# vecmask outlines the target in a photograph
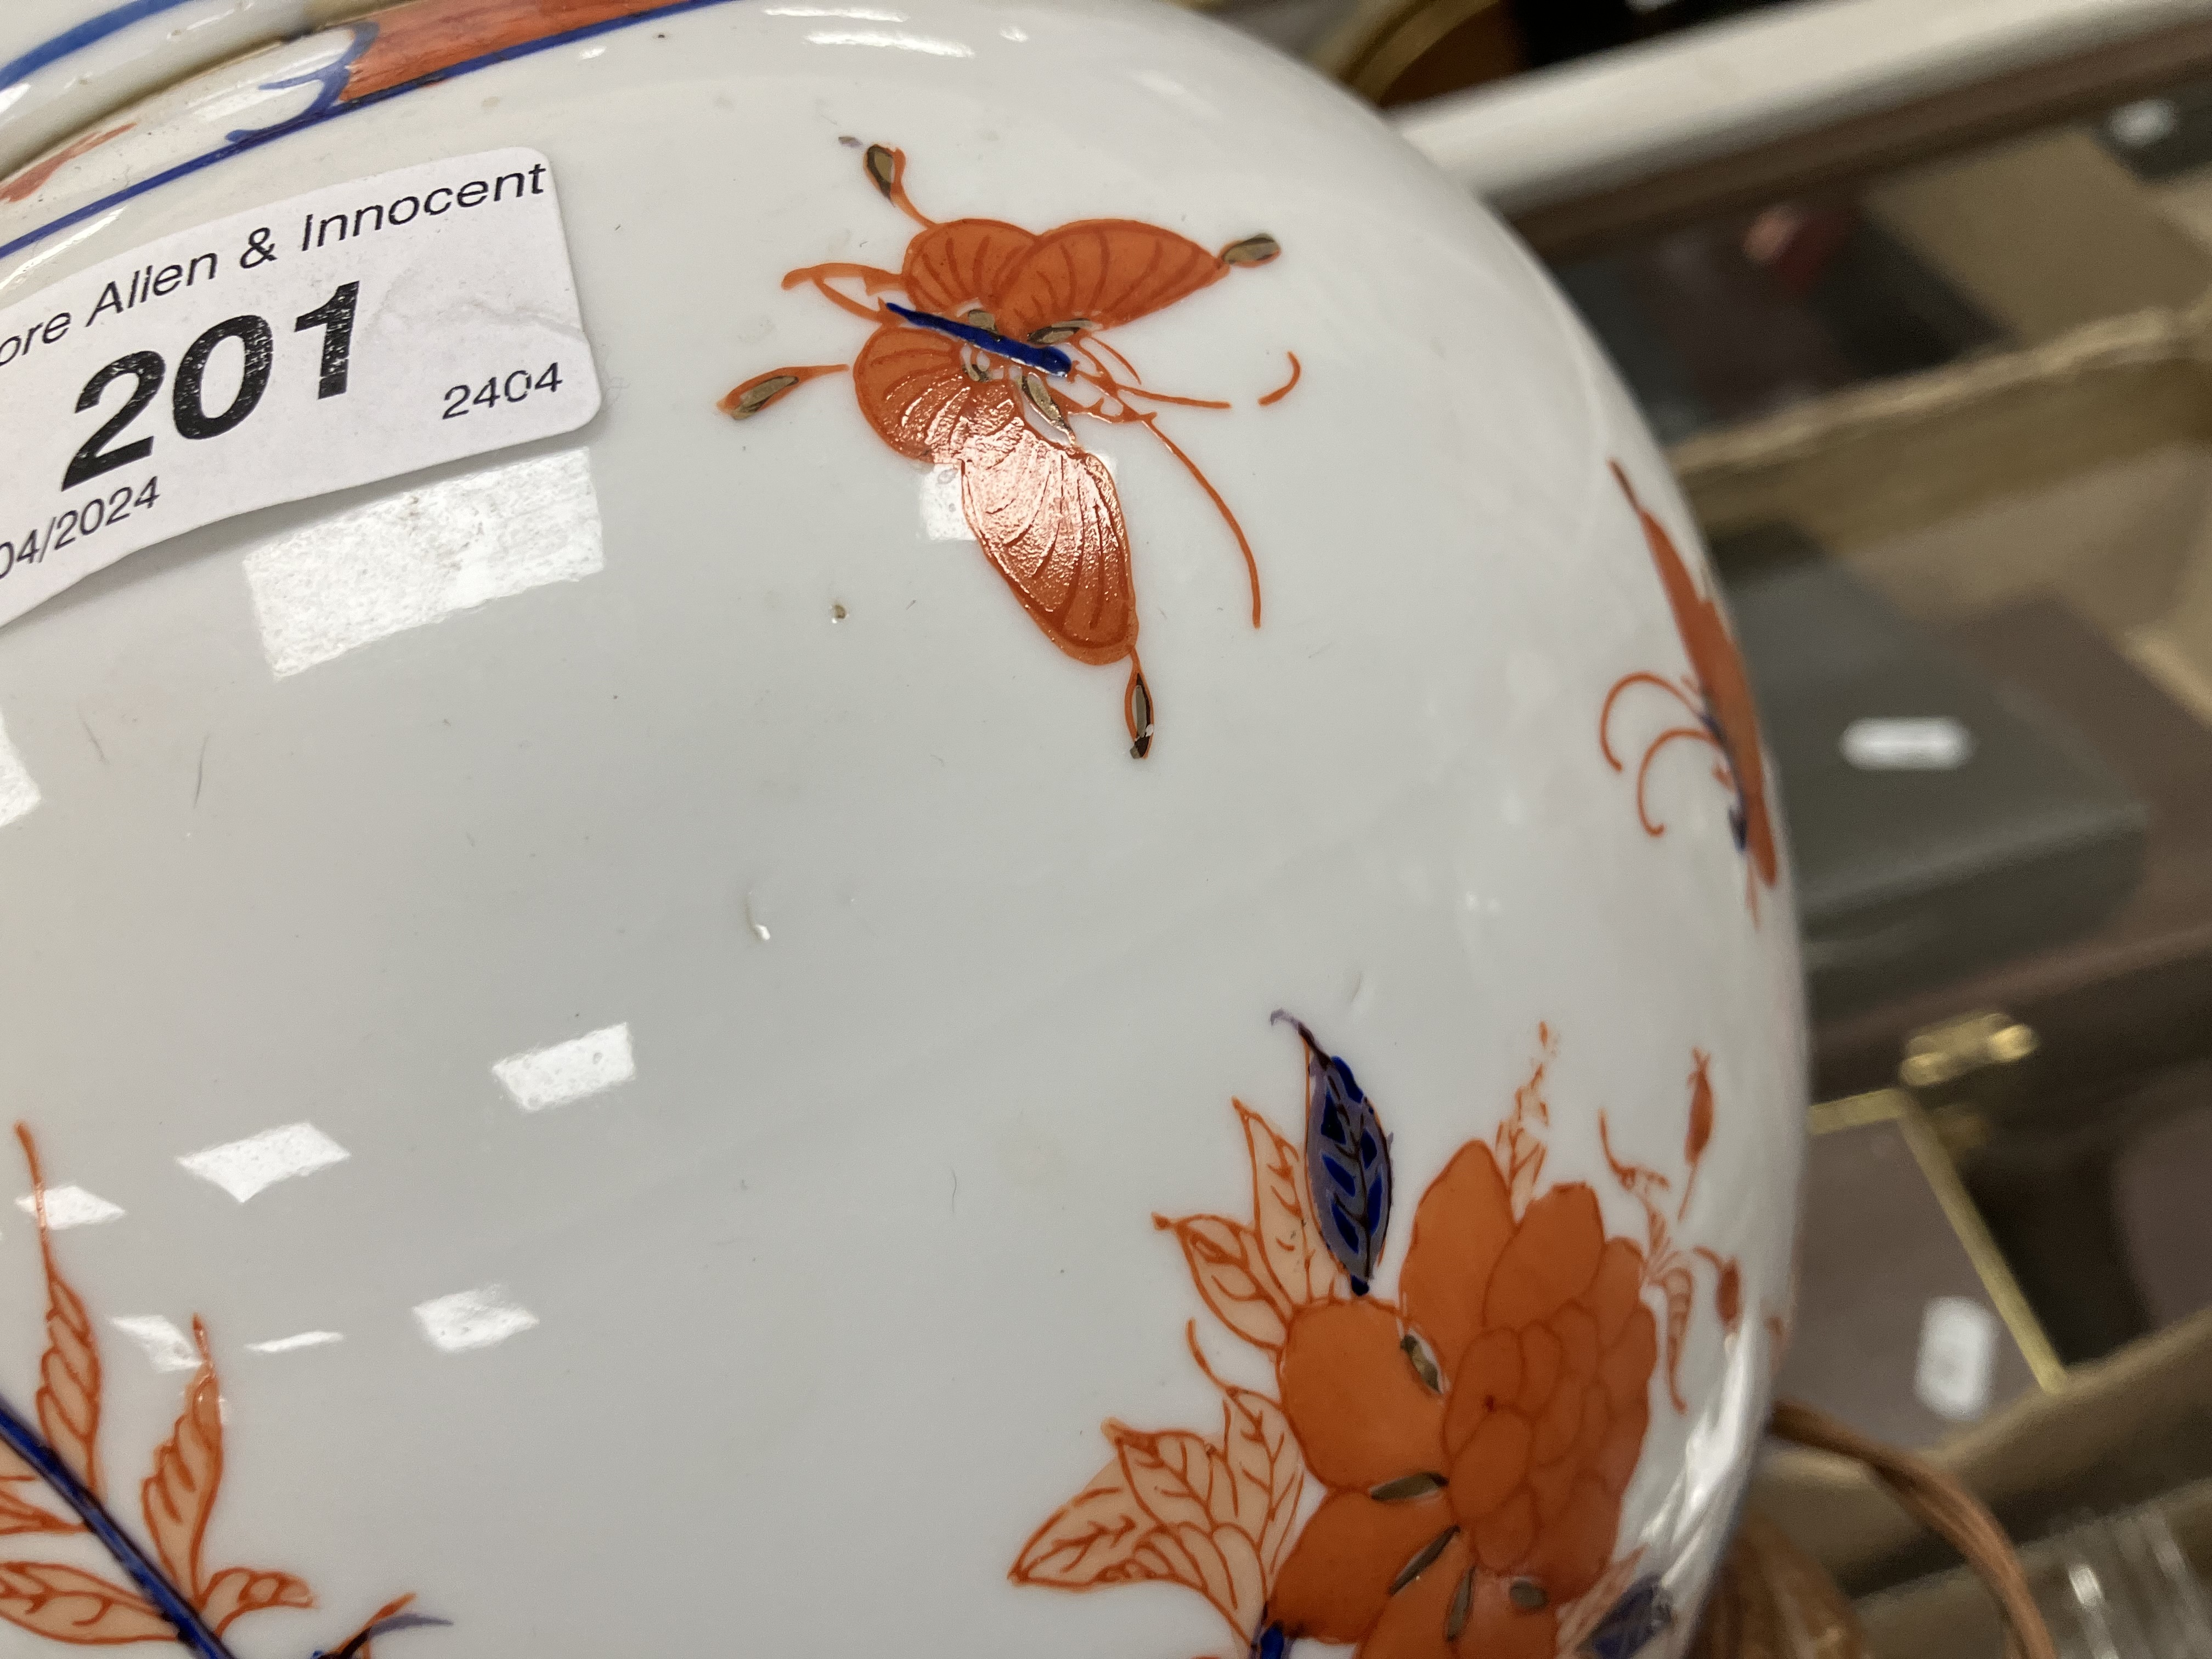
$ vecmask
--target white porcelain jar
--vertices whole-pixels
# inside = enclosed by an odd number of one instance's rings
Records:
[[[1677,1651],[1733,1518],[1787,1319],[1805,1056],[1787,879],[1747,691],[1686,511],[1615,380],[1530,257],[1349,98],[1219,27],[1165,9],[1071,0],[422,0],[325,27],[314,11],[45,0],[0,103],[0,1047],[23,1152],[0,1260],[0,1612],[8,1653],[144,1639],[215,1655],[986,1654],[1499,1656]]]

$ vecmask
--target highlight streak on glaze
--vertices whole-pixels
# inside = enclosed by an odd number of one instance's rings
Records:
[[[1127,524],[1115,482],[1102,459],[1083,448],[1073,417],[1147,428],[1198,483],[1230,529],[1246,567],[1255,628],[1261,619],[1258,562],[1240,523],[1199,465],[1158,426],[1158,412],[1131,400],[1217,410],[1228,404],[1150,391],[1100,333],[1175,304],[1243,267],[1267,263],[1280,254],[1272,237],[1246,236],[1215,253],[1160,227],[1127,220],[1077,221],[1039,234],[997,220],[964,218],[939,223],[921,212],[907,192],[905,153],[879,143],[865,149],[863,171],[874,189],[917,227],[897,270],[842,261],[800,268],[784,276],[784,289],[806,286],[874,329],[849,368],[861,413],[885,445],[901,455],[957,477],[963,517],[979,547],[1039,629],[1064,653],[1087,665],[1127,664],[1122,707],[1133,757],[1151,752],[1158,708],[1136,651],[1139,624]],[[747,419],[832,366],[773,369],[739,384],[720,402],[724,413]]]
[[[586,449],[555,452],[432,482],[271,537],[244,556],[245,577],[271,672],[281,679],[385,638],[553,583],[583,580],[605,568],[600,512]]]
[[[0,724],[0,826],[4,826],[29,813],[40,804],[43,793],[8,736],[3,724]]]
[[[533,1113],[570,1104],[634,1079],[636,1069],[629,1024],[621,1022],[546,1047],[507,1056],[492,1065],[493,1073],[514,1104],[526,1112]]]
[[[241,1205],[276,1182],[310,1175],[348,1160],[351,1153],[309,1121],[270,1128],[246,1138],[210,1146],[179,1158],[176,1162],[189,1172],[216,1186]]]

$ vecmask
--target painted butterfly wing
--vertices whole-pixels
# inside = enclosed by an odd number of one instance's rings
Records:
[[[1295,1025],[1307,1050],[1309,1092],[1305,1154],[1310,1194],[1323,1241],[1348,1275],[1354,1295],[1364,1295],[1376,1272],[1383,1249],[1392,1200],[1392,1176],[1388,1139],[1373,1103],[1365,1097],[1346,1062],[1327,1053],[1303,1023],[1279,1012],[1277,1017]]]
[[[872,335],[853,367],[862,412],[889,444],[913,459],[958,468],[964,517],[983,551],[1042,629],[1066,653],[1086,663],[1103,664],[1127,657],[1138,635],[1127,528],[1111,477],[1100,459],[1070,441],[1058,443],[1039,433],[1024,414],[1024,393],[1008,379],[972,380],[964,369],[960,343],[933,332],[891,325]]]
[[[968,422],[975,385],[963,371],[958,342],[893,321],[878,327],[864,345],[852,365],[853,385],[863,416],[888,445],[911,459],[939,465],[955,463]]]
[[[1095,219],[1066,224],[1037,236],[988,301],[1000,331],[1018,339],[1050,325],[1081,320],[1098,329],[1112,327],[1165,307],[1226,276],[1232,267],[1219,256],[1172,232],[1139,222]]]
[[[902,270],[907,295],[916,308],[952,317],[997,294],[1037,240],[1033,233],[1002,222],[968,219],[924,228],[908,244]]]
[[[981,547],[1041,627],[1069,655],[1094,665],[1120,660],[1132,652],[1138,632],[1127,530],[1111,476],[1099,457],[1041,436],[1029,423],[1011,384],[997,380],[982,389],[960,463],[963,512]]]

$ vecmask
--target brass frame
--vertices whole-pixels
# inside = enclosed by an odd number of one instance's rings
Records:
[[[1814,1104],[1808,1112],[1808,1133],[1817,1135],[1883,1122],[1895,1122],[1990,1300],[2043,1391],[2057,1394],[2067,1385],[2069,1373],[1995,1242],[1925,1110],[1905,1088],[1890,1088]]]

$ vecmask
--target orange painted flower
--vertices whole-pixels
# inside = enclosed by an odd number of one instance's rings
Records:
[[[1623,1494],[1642,1451],[1658,1342],[1655,1318],[1644,1303],[1644,1255],[1632,1242],[1607,1237],[1595,1194],[1583,1182],[1561,1184],[1533,1199],[1516,1222],[1511,1192],[1488,1144],[1466,1145],[1421,1199],[1402,1275],[1400,1308],[1370,1300],[1311,1304],[1291,1320],[1280,1358],[1281,1403],[1311,1472],[1330,1489],[1285,1563],[1267,1614],[1290,1637],[1358,1645],[1359,1659],[1553,1659],[1561,1608],[1595,1587],[1611,1563]]]
[[[1074,1592],[1140,1582],[1176,1583],[1206,1597],[1252,1659],[1286,1659],[1301,1639],[1358,1646],[1358,1659],[1553,1659],[1573,1652],[1638,1652],[1674,1620],[1674,1608],[1640,1542],[1614,1554],[1626,1491],[1642,1455],[1662,1344],[1670,1400],[1686,1410],[1676,1375],[1692,1320],[1697,1261],[1715,1268],[1717,1310],[1729,1334],[1741,1320],[1744,1287],[1735,1260],[1674,1238],[1714,1124],[1709,1060],[1694,1050],[1682,1199],[1660,1171],[1616,1155],[1604,1113],[1595,1120],[1607,1169],[1645,1216],[1645,1242],[1607,1237],[1595,1192],[1579,1181],[1541,1189],[1552,1113],[1544,1091],[1556,1042],[1540,1024],[1537,1060],[1491,1139],[1464,1145],[1421,1196],[1393,1304],[1369,1292],[1391,1219],[1389,1200],[1347,1206],[1324,1228],[1321,1206],[1343,1198],[1346,1148],[1389,1138],[1379,1110],[1310,1030],[1293,1020],[1306,1051],[1308,1139],[1304,1149],[1242,1102],[1235,1103],[1251,1162],[1252,1220],[1209,1214],[1152,1219],[1181,1244],[1198,1294],[1224,1328],[1269,1357],[1279,1384],[1277,1400],[1224,1381],[1206,1358],[1195,1320],[1187,1329],[1194,1358],[1225,1400],[1220,1434],[1105,1427],[1115,1456],[1034,1532],[1009,1573],[1015,1583]],[[1326,1487],[1324,1501],[1298,1524],[1308,1477]]]

